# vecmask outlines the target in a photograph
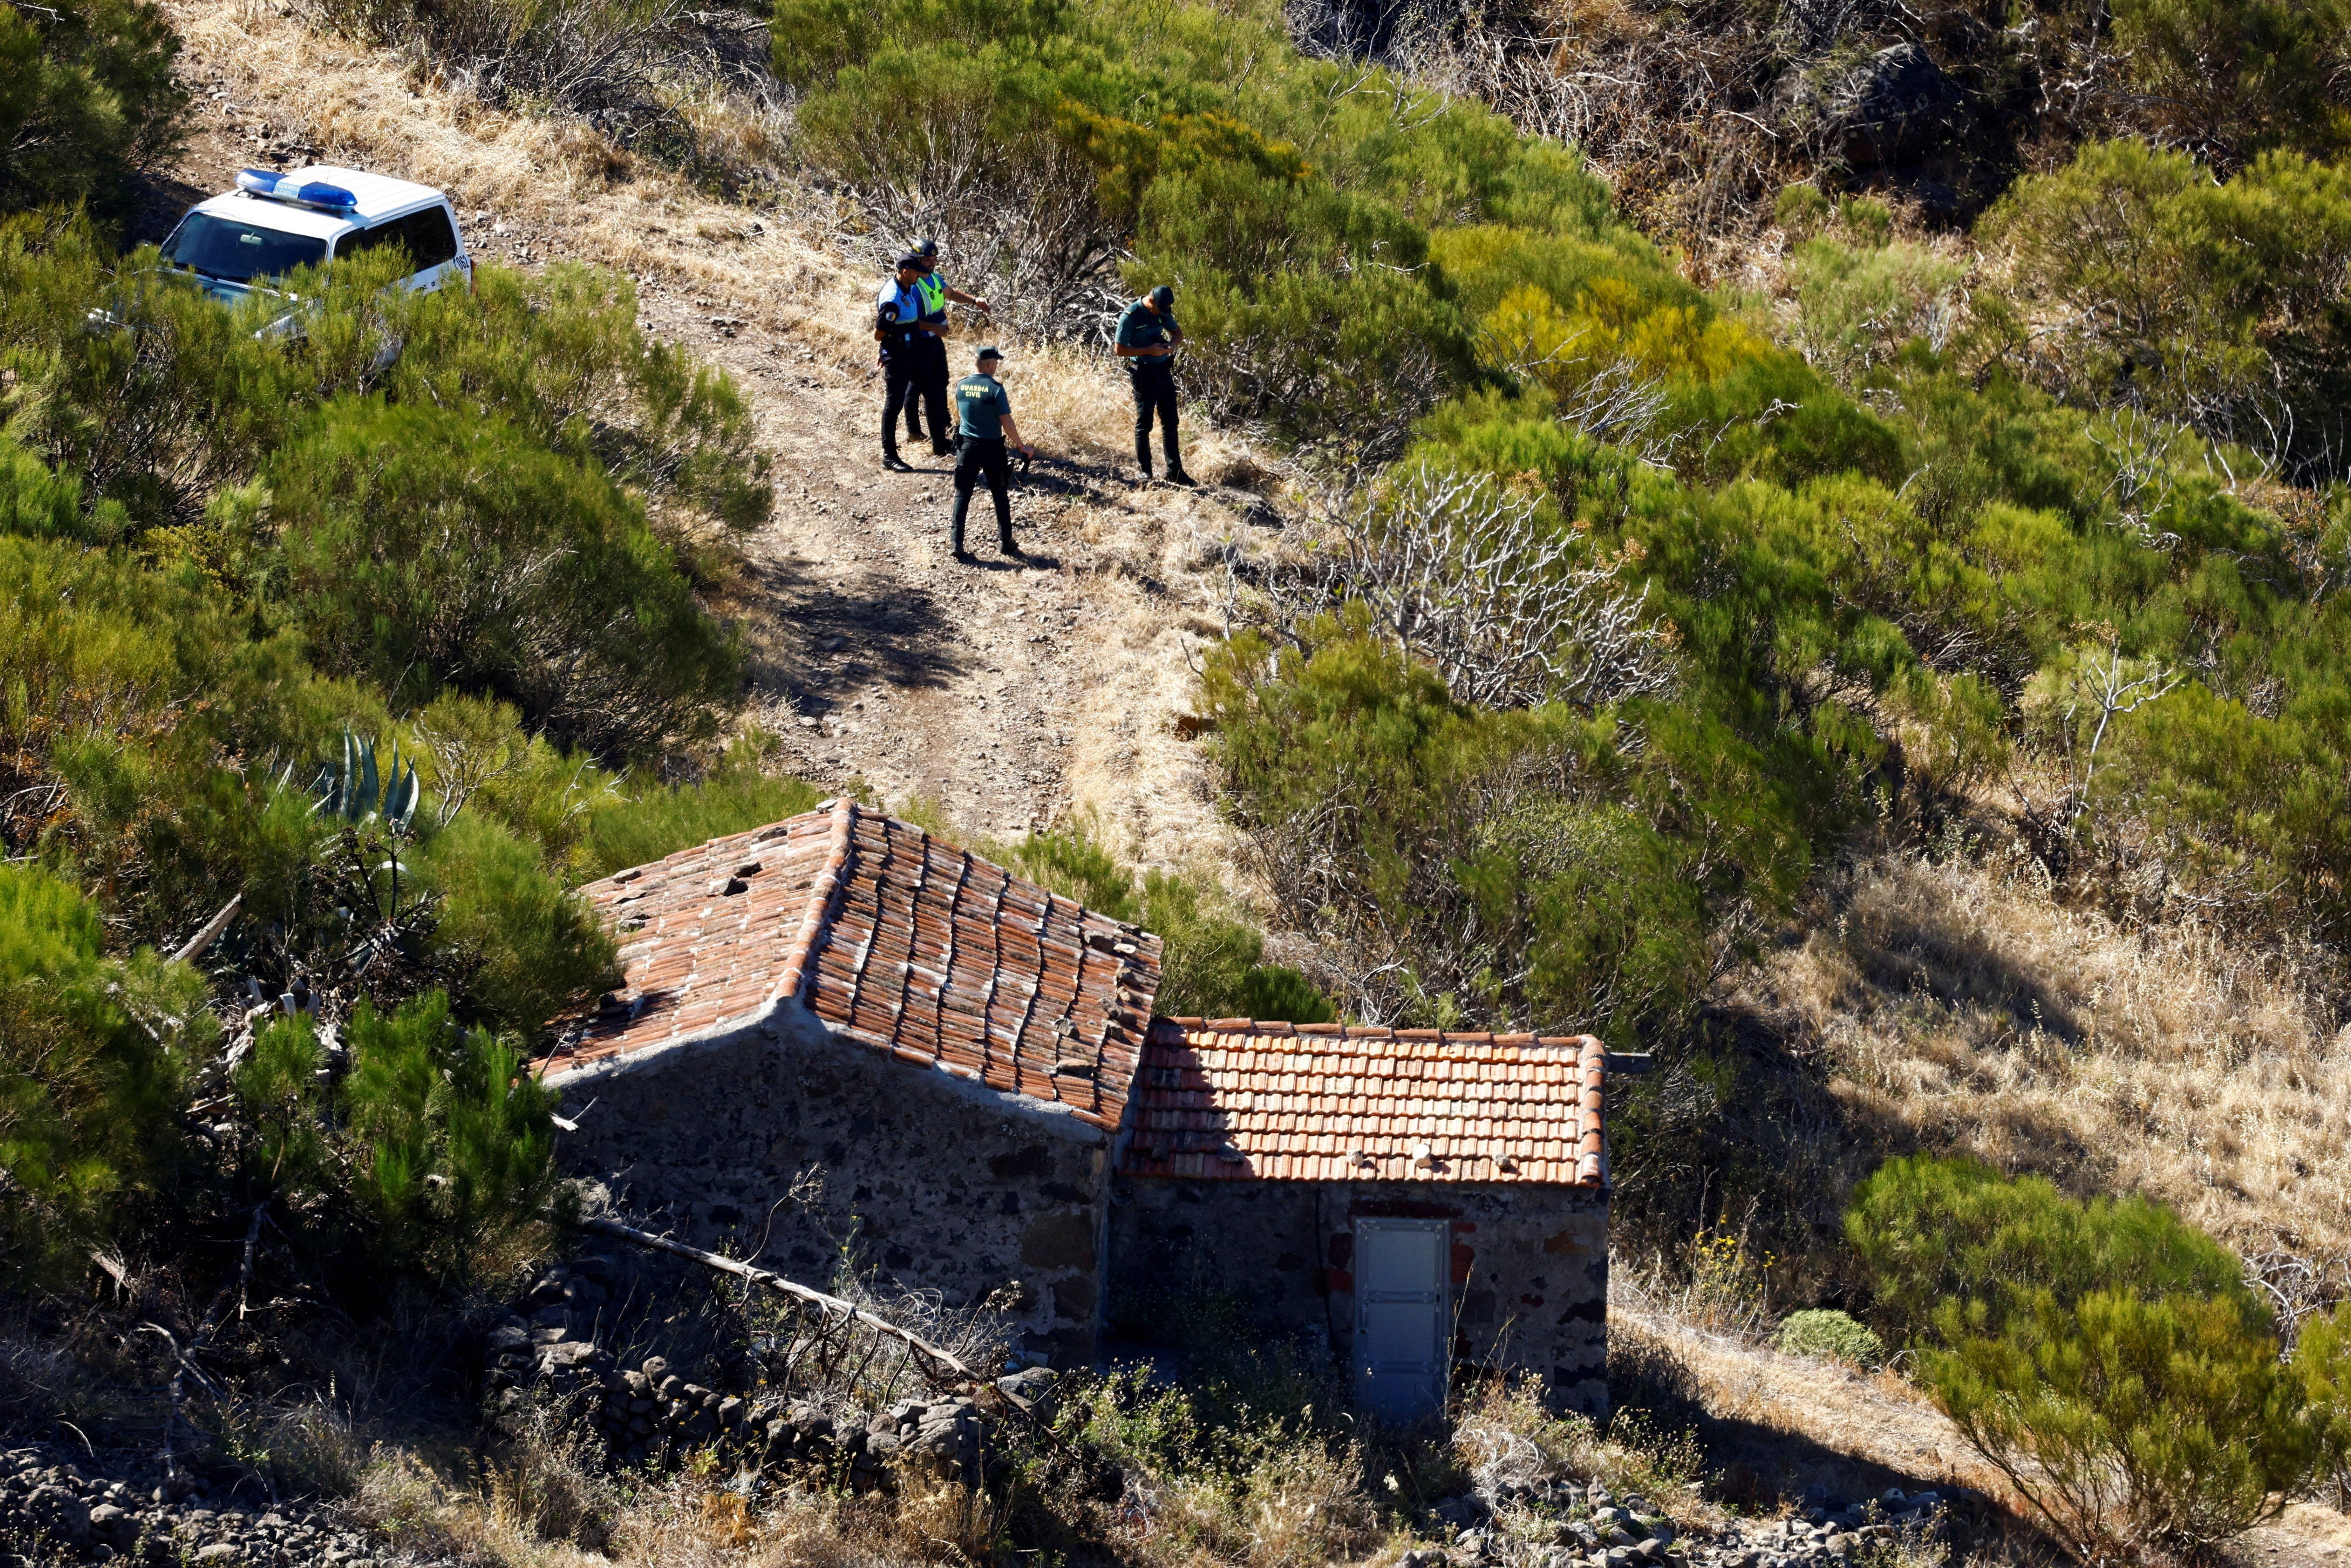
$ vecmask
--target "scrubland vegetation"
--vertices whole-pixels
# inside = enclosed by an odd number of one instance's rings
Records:
[[[2345,580],[2351,534],[2351,21],[2336,5],[2152,0],[1976,15],[1859,5],[1511,5],[1478,13],[947,0],[794,0],[726,17],[632,0],[324,6],[308,19],[488,100],[554,115],[738,200],[821,189],[878,244],[937,230],[1023,338],[1081,351],[1132,288],[1174,284],[1197,412],[1251,446],[1279,533],[1238,548],[1196,712],[1243,862],[1224,880],[1132,867],[1083,820],[998,851],[1029,874],[1169,937],[1165,1010],[1603,1033],[1663,1070],[1611,1094],[1619,1268],[1733,1339],[1909,1379],[1993,1469],[2042,1545],[1987,1532],[1981,1550],[2198,1558],[2351,1470],[2342,1099],[2351,771]],[[1595,1474],[1704,1520],[1778,1500],[1708,1462],[1720,1425],[1640,1333],[1625,1334],[1611,1428],[1552,1421],[1513,1390],[1468,1385],[1445,1433],[1359,1429],[1324,1368],[1204,1319],[1179,1388],[1126,1375],[1082,1385],[998,1495],[799,1493],[756,1511],[707,1469],[614,1479],[553,1417],[498,1448],[487,1500],[392,1447],[391,1417],[465,1427],[462,1376],[294,1422],[287,1390],[345,1375],[371,1335],[422,1345],[564,1239],[550,1108],[522,1071],[549,1018],[607,985],[612,950],[569,886],[814,803],[739,719],[743,652],[715,604],[777,503],[740,388],[638,330],[630,281],[590,267],[481,268],[473,292],[406,297],[371,263],[293,277],[304,334],[256,336],[280,306],[216,307],[119,245],[134,175],[168,158],[185,122],[162,11],[98,2],[0,13],[0,1256],[18,1319],[0,1400],[16,1426],[150,1431],[102,1391],[176,1375],[90,1281],[184,1329],[261,1235],[278,1299],[227,1385],[190,1396],[216,1460],[332,1493],[420,1549],[546,1562],[593,1542],[630,1560],[1332,1562],[1400,1551],[1440,1497]],[[169,958],[235,894],[239,909],[199,954]]]

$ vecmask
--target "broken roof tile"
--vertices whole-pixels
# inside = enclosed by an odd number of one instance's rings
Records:
[[[633,1063],[670,1046],[732,1032],[779,1007],[803,1007],[840,1035],[901,1061],[975,1076],[988,1087],[1057,1104],[1106,1130],[1120,1123],[1159,982],[1160,939],[1051,894],[912,825],[842,799],[788,821],[715,841],[587,885],[580,892],[603,919],[628,924],[623,986],[598,1009],[560,1021],[569,1051],[546,1065],[549,1082]],[[713,895],[712,869],[729,870],[741,892]]]

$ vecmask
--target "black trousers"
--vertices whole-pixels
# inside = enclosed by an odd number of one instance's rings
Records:
[[[984,477],[992,495],[1001,548],[1008,552],[1013,545],[1010,517],[1008,457],[1005,440],[965,438],[954,473],[955,497],[952,512],[952,547],[958,554],[964,550],[967,516],[976,485]]]
[[[1148,364],[1129,371],[1135,408],[1134,439],[1137,463],[1146,477],[1153,472],[1149,439],[1155,413],[1158,419],[1167,467],[1171,475],[1181,470],[1178,443],[1176,392],[1172,369],[1165,364]]]
[[[926,403],[933,431],[947,429],[946,388],[943,377],[935,385],[925,378],[918,349],[893,347],[884,353],[885,406],[882,425],[882,443],[884,455],[896,456],[896,427],[901,409],[911,405],[912,400],[919,395]]]
[[[949,366],[945,340],[934,336],[919,335],[914,339],[913,353],[917,363],[916,382],[923,398],[909,397],[905,403],[905,429],[909,440],[923,440],[924,433],[918,413],[922,402],[929,402],[934,410],[944,405],[949,380]],[[934,445],[950,440],[953,432],[940,423],[936,413],[932,413]],[[931,396],[935,385],[937,398]]]

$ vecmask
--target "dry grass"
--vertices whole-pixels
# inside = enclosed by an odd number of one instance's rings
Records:
[[[1792,1494],[1819,1476],[1820,1459],[1806,1462],[1808,1449],[1858,1466],[1873,1466],[1930,1484],[1970,1486],[1996,1498],[2006,1491],[2004,1480],[1973,1450],[1917,1388],[1894,1370],[1867,1374],[1841,1362],[1789,1355],[1741,1338],[1707,1331],[1653,1307],[1635,1294],[1611,1293],[1612,1355],[1669,1363],[1685,1396],[1714,1424],[1744,1429],[1740,1438],[1709,1455],[1709,1468],[1719,1469],[1743,1459],[1766,1487]]]
[[[614,1563],[639,1568],[869,1568],[921,1563],[972,1564],[990,1562],[1003,1540],[1004,1506],[958,1486],[909,1474],[895,1493],[857,1496],[788,1488],[755,1498],[702,1464],[668,1478],[607,1475],[590,1448],[546,1424],[537,1424],[492,1462],[486,1489],[438,1476],[411,1451],[379,1449],[348,1511],[392,1549],[407,1556],[520,1568],[580,1568]]]
[[[1832,891],[1832,906],[1799,943],[1770,956],[1745,988],[1796,1042],[1825,1053],[1835,1072],[1833,1088],[1856,1121],[1881,1128],[1889,1143],[1974,1154],[2004,1169],[2042,1172],[2074,1191],[2133,1191],[2163,1200],[2251,1259],[2277,1249],[2304,1257],[2342,1258],[2351,1248],[2350,1041],[2331,996],[2335,973],[2319,953],[2250,947],[2193,921],[2136,928],[2053,902],[2035,862],[2017,855],[1980,867],[1894,854],[1849,872]]]

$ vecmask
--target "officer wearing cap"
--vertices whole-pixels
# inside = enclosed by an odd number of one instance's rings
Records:
[[[922,275],[917,284],[923,294],[924,321],[943,333],[948,324],[947,305],[951,302],[975,308],[986,315],[991,310],[987,300],[966,293],[949,285],[936,266],[940,248],[935,238],[924,238],[909,253],[920,260]],[[940,396],[945,398],[948,373],[947,355],[943,337],[925,337],[919,350],[924,357],[923,381],[936,387]],[[923,434],[917,414],[918,401],[910,398],[905,406],[908,438],[921,440]],[[934,454],[944,455],[954,449],[945,442],[946,431],[938,430],[933,444]]]
[[[885,407],[882,427],[883,461],[886,469],[911,471],[897,451],[895,434],[900,408],[920,394],[930,403],[933,431],[943,432],[947,422],[943,376],[934,391],[924,375],[929,361],[923,343],[935,340],[944,328],[925,321],[921,258],[910,253],[897,257],[894,277],[883,283],[877,298],[874,337],[881,346],[880,358],[885,379]],[[935,453],[947,452],[943,438],[935,444]]]
[[[1135,451],[1143,479],[1150,480],[1153,471],[1149,438],[1155,413],[1159,421],[1169,483],[1186,486],[1194,483],[1182,466],[1178,446],[1176,397],[1171,361],[1184,336],[1173,315],[1174,290],[1163,284],[1129,305],[1119,319],[1114,342],[1115,352],[1128,369],[1135,406]]]
[[[1022,554],[1012,537],[1008,485],[1008,441],[1026,456],[1034,456],[1013,420],[1007,391],[995,375],[1003,356],[991,345],[978,350],[976,373],[958,381],[953,392],[962,444],[954,476],[955,498],[952,512],[952,548],[956,559],[966,559],[965,533],[967,510],[977,481],[985,476],[996,510],[1001,554],[1017,557]]]

